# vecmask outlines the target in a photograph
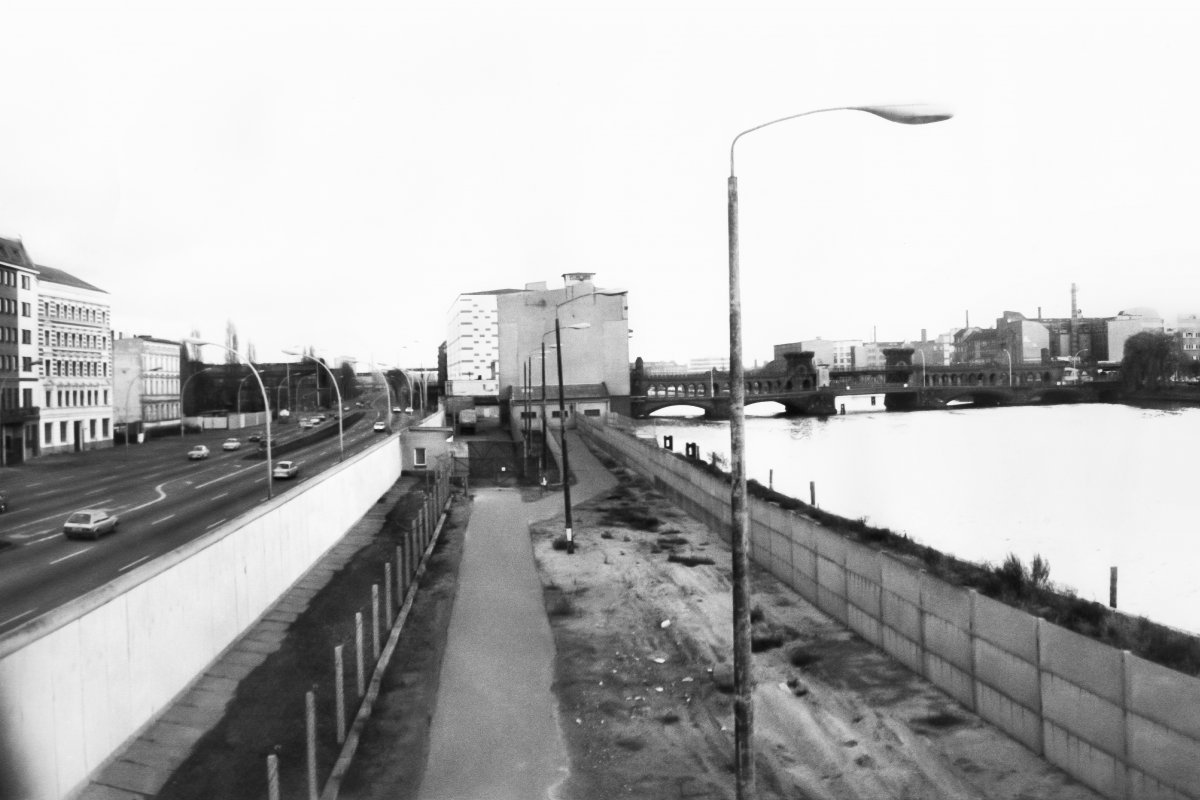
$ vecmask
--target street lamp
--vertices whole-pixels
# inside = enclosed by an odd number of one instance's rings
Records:
[[[385,374],[378,368],[387,364],[379,364],[375,362],[371,362],[372,367],[380,376],[383,382],[386,393],[387,401],[386,415],[387,423],[387,431],[391,434],[392,407],[390,386]],[[411,393],[411,379],[410,381],[410,395]],[[402,369],[400,373],[404,374]]]
[[[561,326],[556,310],[554,334],[558,376],[561,441],[562,461],[562,479],[564,503],[564,514],[565,536],[568,554],[574,554],[573,527],[570,493],[570,478],[566,426],[566,417],[562,357],[561,328],[574,329],[590,328],[590,323],[584,322]]]
[[[273,495],[273,466],[272,461],[271,414],[268,395],[258,370],[249,360],[233,349],[221,344],[195,338],[186,338],[184,342],[200,346],[209,345],[222,348],[248,366],[260,387],[264,404],[264,420],[266,451],[267,481],[267,500],[271,499]]]
[[[1012,378],[1012,360],[1011,353],[1006,344],[1001,351],[1007,356],[1008,362],[1008,387],[1012,388],[1013,379]]]
[[[730,428],[732,481],[731,506],[732,523],[731,538],[733,581],[735,755],[736,793],[738,800],[751,800],[755,784],[752,745],[753,726],[750,624],[749,548],[749,519],[746,501],[745,440],[745,375],[742,360],[742,325],[741,316],[737,180],[734,167],[734,153],[737,142],[744,135],[778,123],[823,112],[845,110],[862,111],[900,124],[923,124],[944,121],[952,117],[948,110],[925,105],[882,105],[878,106],[848,106],[817,109],[776,119],[742,131],[732,140],[730,148],[730,174],[727,185],[728,210],[731,416]]]
[[[336,391],[338,400],[339,448],[339,462],[344,460],[343,417],[343,405],[341,393],[335,376],[325,363],[310,355],[293,350],[283,350],[284,353],[290,355],[298,355],[304,358],[311,360],[326,370],[330,377]]]
[[[130,420],[131,414],[129,407],[129,401],[130,395],[133,385],[133,380],[126,386],[122,406],[122,413],[124,425],[124,453],[128,454]],[[138,383],[141,384],[143,372],[154,372],[164,369],[160,366],[143,371],[139,371],[135,378]],[[141,392],[139,388],[139,423],[141,420]],[[122,369],[123,372],[128,369]]]
[[[210,366],[197,371],[188,377],[184,382],[180,391],[180,435],[182,439],[184,436],[185,396],[187,385],[197,376],[202,373],[213,370],[215,368]]]
[[[548,332],[542,336],[540,356],[541,364],[541,402],[539,416],[541,431],[541,438],[539,450],[539,482],[544,485],[545,480],[546,430],[546,422],[545,418],[547,402],[546,393],[546,350],[545,337],[550,334]],[[557,345],[551,345],[549,349],[556,350]],[[539,354],[535,353],[530,356],[530,359]]]

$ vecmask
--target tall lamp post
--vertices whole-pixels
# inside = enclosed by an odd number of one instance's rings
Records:
[[[379,366],[388,366],[385,364],[380,364],[372,362],[373,369],[378,372],[383,382],[386,393],[387,401],[386,415],[387,423],[387,432],[391,434],[392,404],[390,386],[386,376]]]
[[[180,437],[183,438],[185,426],[184,424],[186,391],[188,384],[196,377],[200,374],[206,372],[213,370],[215,368],[210,366],[197,371],[191,375],[184,381],[180,391]]]
[[[258,370],[249,360],[233,349],[221,344],[199,339],[187,338],[184,342],[200,346],[209,345],[222,348],[249,367],[259,386],[262,394],[264,406],[267,478],[267,499],[270,500],[273,496],[273,476],[271,422],[271,413],[268,395]]]
[[[561,334],[561,329],[584,329],[590,327],[590,323],[584,322],[561,326],[556,311],[554,334],[558,376],[559,401],[562,461],[562,479],[564,503],[564,530],[568,554],[574,554],[573,525],[570,492],[570,476],[566,427],[565,393],[564,389]]]
[[[751,800],[755,791],[755,782],[752,743],[753,727],[750,620],[749,549],[749,518],[746,500],[745,437],[745,377],[742,359],[742,320],[741,316],[737,180],[734,165],[734,153],[737,142],[744,135],[775,124],[823,112],[844,110],[861,111],[901,124],[923,124],[944,121],[953,116],[947,110],[924,105],[881,105],[877,106],[848,106],[817,109],[769,121],[743,131],[732,139],[730,150],[730,174],[727,185],[728,207],[731,414],[730,428],[732,481],[731,504],[732,525],[731,539],[733,579],[735,757],[736,791],[737,800]]]
[[[294,350],[284,350],[283,352],[289,355],[298,355],[302,358],[306,358],[323,368],[328,373],[336,391],[338,400],[337,408],[338,412],[339,448],[339,462],[344,459],[343,419],[344,413],[342,398],[336,378],[333,373],[326,364],[313,356]]]
[[[122,409],[124,420],[124,452],[128,455],[129,435],[129,424],[131,413],[129,406],[129,402],[131,391],[134,384],[132,379],[125,391],[122,405]],[[141,371],[134,378],[140,386],[144,372],[155,372],[160,371],[164,368],[160,366]],[[139,385],[139,423],[141,420],[141,394]]]

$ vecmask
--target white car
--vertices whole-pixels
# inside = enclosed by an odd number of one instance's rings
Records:
[[[223,450],[230,451],[240,449],[242,443],[239,439],[231,437],[224,442],[222,446]]]
[[[196,445],[188,451],[187,456],[189,460],[199,460],[208,458],[209,454],[209,449],[203,445]]]
[[[103,509],[85,509],[72,513],[64,523],[63,533],[66,538],[72,538],[85,535],[97,540],[106,532],[114,532],[118,529],[119,518]]]
[[[286,460],[277,462],[274,467],[272,474],[275,479],[282,479],[293,478],[298,474],[299,465],[296,461]]]
[[[313,426],[313,424],[311,420],[307,418],[301,418],[299,421],[299,426],[302,428],[309,428]]]
[[[381,432],[386,431],[386,424],[382,421],[376,421],[373,426],[373,430],[376,432]]]

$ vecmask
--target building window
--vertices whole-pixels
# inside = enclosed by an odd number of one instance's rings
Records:
[[[30,277],[27,275],[21,275],[21,288],[26,290],[30,289]]]
[[[600,417],[600,409],[584,409],[584,415],[588,417]]]
[[[67,440],[68,425],[67,421],[60,421],[60,434],[59,439],[60,443],[65,443]]]
[[[427,465],[426,458],[426,448],[414,448],[414,465],[418,467],[424,467]]]
[[[108,438],[110,434],[109,431],[109,418],[102,419],[102,435],[104,438]]]
[[[31,304],[27,302],[21,302],[21,310],[22,316],[27,317],[31,317]]]
[[[45,444],[50,445],[52,441],[53,423],[48,422],[44,424],[45,431],[44,434]]]

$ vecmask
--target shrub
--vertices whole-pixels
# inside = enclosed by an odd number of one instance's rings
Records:
[[[1044,559],[1040,554],[1035,554],[1030,569],[1030,580],[1034,588],[1041,589],[1047,588],[1049,583],[1050,566],[1048,560]]]

